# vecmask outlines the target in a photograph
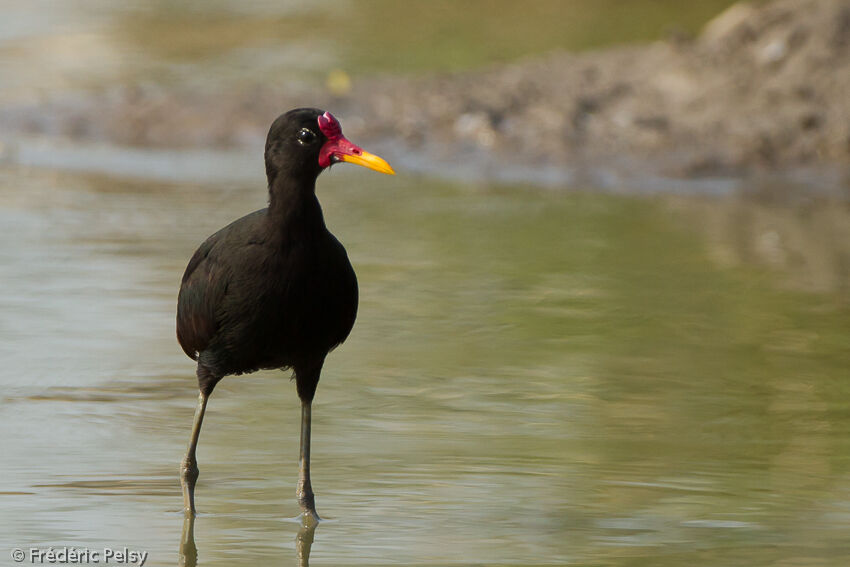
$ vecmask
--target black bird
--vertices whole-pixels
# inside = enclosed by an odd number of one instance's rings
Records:
[[[343,246],[327,229],[314,189],[318,175],[335,162],[349,162],[394,175],[389,163],[346,140],[337,121],[330,113],[308,107],[289,111],[276,119],[270,128],[264,152],[269,194],[269,206],[244,216],[210,236],[193,255],[183,275],[177,308],[177,339],[188,356],[197,361],[197,376],[200,393],[188,450],[180,468],[185,511],[195,514],[194,489],[199,473],[196,460],[196,449],[207,401],[217,383],[225,376],[265,369],[292,369],[302,407],[300,458],[297,498],[305,516],[318,520],[310,478],[310,447],[311,405],[326,355],[347,338],[357,316],[358,292],[356,277]]]

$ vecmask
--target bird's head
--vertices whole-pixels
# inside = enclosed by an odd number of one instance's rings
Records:
[[[271,126],[267,139],[265,153],[266,168],[270,185],[281,173],[294,178],[315,178],[326,168],[337,162],[348,162],[363,166],[383,173],[394,174],[393,169],[385,160],[364,150],[351,142],[343,136],[341,126],[334,116],[328,112],[312,108],[301,108],[289,111],[277,118]]]

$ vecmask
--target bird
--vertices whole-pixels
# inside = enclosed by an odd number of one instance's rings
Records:
[[[225,377],[267,369],[291,370],[301,404],[301,425],[299,471],[296,495],[305,519],[319,521],[310,476],[311,406],[327,354],[346,340],[354,324],[358,306],[358,283],[344,247],[327,228],[316,192],[317,177],[334,163],[352,163],[394,176],[393,168],[383,159],[362,149],[343,136],[340,122],[329,112],[314,108],[297,108],[280,115],[269,128],[264,155],[268,189],[268,206],[242,217],[209,236],[192,255],[183,275],[177,301],[176,330],[178,342],[189,357],[196,361],[199,393],[188,449],[181,463],[180,473],[185,513],[195,517],[195,485],[199,474],[196,451],[207,403],[217,383]]]

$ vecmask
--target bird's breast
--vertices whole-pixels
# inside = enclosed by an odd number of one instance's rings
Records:
[[[326,352],[345,340],[353,326],[357,311],[358,295],[356,276],[342,246],[302,246],[290,250],[270,266],[268,276],[272,281],[267,289],[267,295],[256,303],[263,306],[259,326],[271,331],[268,335],[271,349]]]

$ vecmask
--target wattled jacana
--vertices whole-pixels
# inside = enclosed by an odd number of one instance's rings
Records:
[[[315,190],[317,176],[337,161],[355,163],[383,173],[394,174],[388,162],[359,148],[344,137],[338,121],[328,112],[310,108],[291,110],[277,118],[270,128],[264,153],[269,193],[269,206],[244,216],[209,237],[193,255],[183,275],[177,309],[177,338],[185,353],[197,362],[197,375],[200,393],[188,450],[180,468],[185,511],[195,514],[194,487],[199,474],[196,459],[196,449],[207,401],[217,383],[227,375],[247,373],[262,369],[292,369],[302,408],[300,456],[297,496],[304,515],[318,520],[310,478],[310,447],[311,405],[326,355],[346,339],[355,321],[358,303],[358,289],[355,274],[342,245],[326,228]]]

